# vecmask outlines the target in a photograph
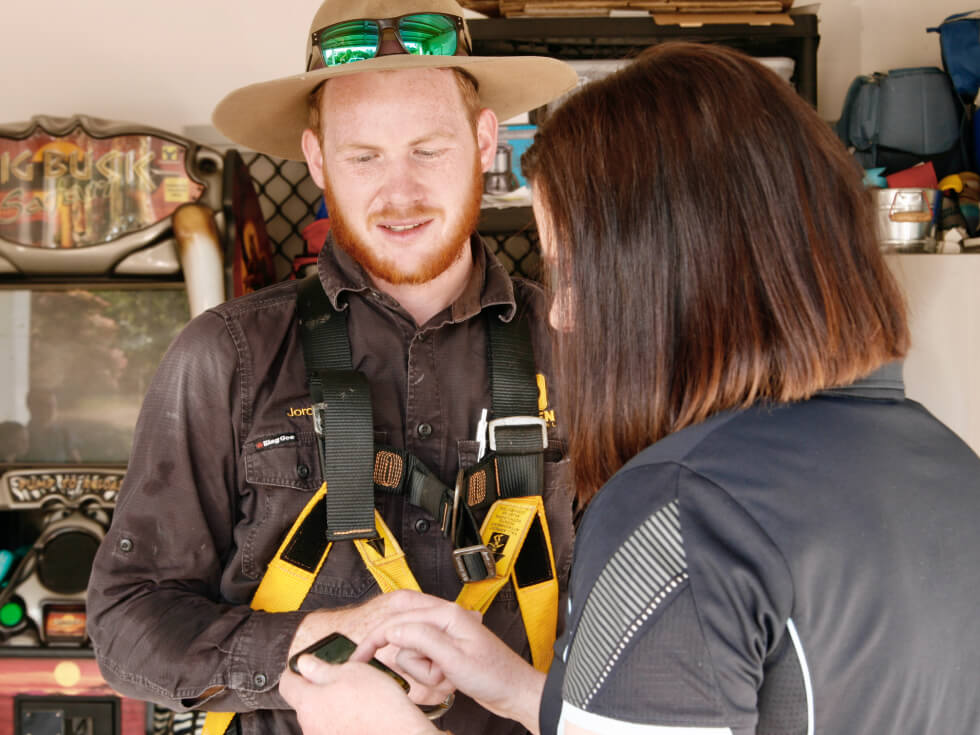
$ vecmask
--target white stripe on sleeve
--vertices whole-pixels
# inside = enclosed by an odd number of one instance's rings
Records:
[[[557,730],[558,735],[572,735],[576,733],[593,733],[597,735],[732,735],[730,728],[668,726],[632,723],[618,720],[587,712],[564,701]]]

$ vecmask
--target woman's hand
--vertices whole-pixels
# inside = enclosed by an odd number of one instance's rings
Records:
[[[371,632],[383,626],[386,620],[403,613],[414,606],[428,606],[428,596],[406,590],[398,590],[387,594],[377,596],[360,605],[347,607],[313,611],[303,619],[295,634],[288,655],[290,657],[330,633],[341,632],[356,642],[364,640]],[[455,689],[443,679],[432,678],[430,682],[421,682],[413,679],[411,673],[401,669],[398,663],[398,651],[396,647],[388,646],[375,652],[375,657],[404,676],[411,685],[409,697],[417,704],[433,705],[443,701]]]
[[[427,735],[438,732],[399,686],[387,675],[364,663],[328,664],[309,655],[300,657],[298,664],[302,677],[287,669],[280,680],[279,691],[296,712],[304,735],[346,735],[350,733],[386,735],[401,733],[408,735]]]
[[[362,640],[350,661],[366,662],[380,649],[390,645],[400,649],[396,659],[399,667],[417,680],[432,687],[443,688],[445,680],[495,714],[519,721],[532,732],[538,732],[538,713],[545,677],[505,644],[482,624],[480,615],[445,600],[412,592],[406,595],[406,612],[392,616]]]

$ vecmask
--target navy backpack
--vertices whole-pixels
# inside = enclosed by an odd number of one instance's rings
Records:
[[[926,30],[940,34],[940,42],[943,66],[952,79],[955,89],[966,104],[974,103],[980,88],[980,9],[949,16],[938,26]]]

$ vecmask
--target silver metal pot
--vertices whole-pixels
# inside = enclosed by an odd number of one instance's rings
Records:
[[[874,195],[877,213],[877,229],[881,250],[889,252],[934,252],[936,248],[936,205],[939,195],[938,190],[925,188],[886,188],[875,190]]]

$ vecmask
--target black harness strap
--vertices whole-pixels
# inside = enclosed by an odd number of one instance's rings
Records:
[[[302,281],[297,301],[301,338],[307,369],[321,470],[328,487],[326,506],[328,541],[376,537],[373,496],[374,443],[370,387],[362,374],[353,370],[349,341],[347,337],[347,313],[333,309],[317,277],[314,273]]]
[[[439,522],[443,536],[451,536],[457,570],[465,581],[477,581],[493,575],[493,559],[482,542],[475,513],[487,510],[498,498],[541,494],[543,485],[543,452],[548,443],[544,421],[537,417],[537,383],[529,328],[526,319],[516,317],[506,324],[495,313],[488,316],[488,358],[493,406],[487,433],[492,452],[461,474],[451,489],[412,454],[390,447],[373,447],[373,418],[369,387],[364,376],[353,370],[345,311],[336,311],[324,292],[316,273],[309,276],[301,284],[297,302],[303,350],[308,374],[321,468],[328,487],[326,507],[327,540],[375,537],[373,492],[406,496],[407,501],[423,509]]]
[[[508,324],[495,315],[490,315],[488,346],[490,352],[491,386],[494,418],[488,426],[490,449],[495,458],[496,478],[501,498],[541,494],[543,486],[543,452],[547,444],[545,421],[538,419],[538,399],[537,380],[528,321],[517,314]]]

